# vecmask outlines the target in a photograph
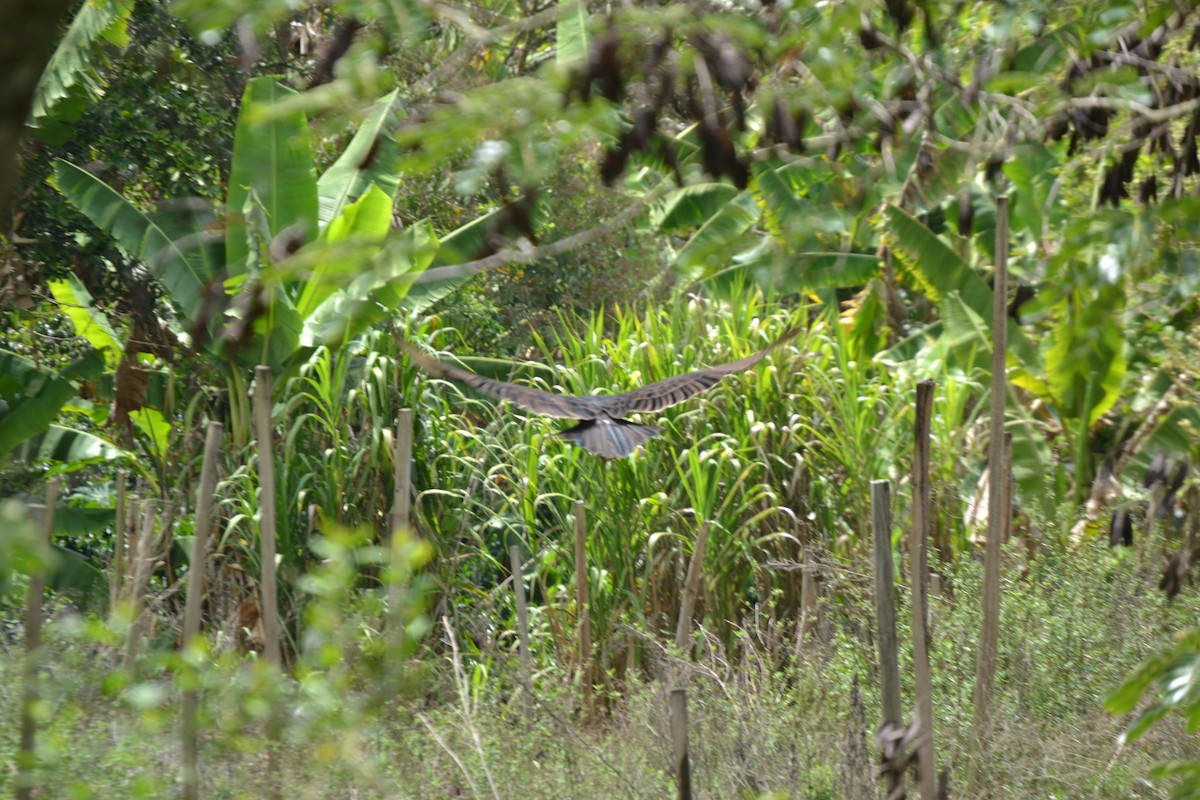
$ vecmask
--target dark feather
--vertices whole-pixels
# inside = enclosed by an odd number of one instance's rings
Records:
[[[573,442],[596,455],[605,458],[617,458],[630,456],[640,445],[661,433],[662,429],[656,426],[644,425],[624,421],[601,418],[594,420],[586,420],[571,428],[554,434]]]

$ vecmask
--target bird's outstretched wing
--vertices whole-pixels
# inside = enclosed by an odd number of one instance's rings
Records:
[[[555,394],[528,387],[496,380],[431,359],[407,343],[402,344],[412,361],[429,374],[453,379],[490,396],[509,401],[527,410],[546,416],[586,420],[605,418],[617,419],[630,413],[658,411],[684,401],[712,387],[725,376],[746,370],[758,363],[774,348],[795,336],[801,329],[793,328],[786,332],[766,348],[752,355],[739,360],[664,379],[623,394],[604,396],[579,396]]]
[[[426,356],[414,347],[405,342],[403,347],[415,364],[431,375],[450,378],[497,399],[507,400],[525,409],[545,416],[574,419],[593,419],[603,414],[599,401],[608,398],[559,395],[525,386],[490,379],[469,371],[440,362]]]
[[[623,394],[601,397],[603,411],[611,417],[618,418],[634,412],[655,412],[685,401],[707,390],[719,382],[725,376],[746,370],[758,363],[773,349],[795,336],[801,329],[797,327],[788,330],[763,350],[742,359],[671,377],[655,382]]]

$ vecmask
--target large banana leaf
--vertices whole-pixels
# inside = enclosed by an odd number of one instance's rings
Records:
[[[244,274],[251,250],[249,244],[251,233],[242,212],[252,191],[266,216],[269,232],[276,236],[286,230],[296,228],[305,242],[315,241],[318,229],[318,202],[317,183],[309,141],[308,123],[303,111],[263,114],[264,110],[284,99],[295,96],[295,92],[270,76],[251,79],[244,93],[235,135],[227,207],[226,234],[226,260],[231,276]]]
[[[1087,429],[1117,402],[1128,364],[1126,339],[1121,328],[1121,317],[1118,311],[1105,315],[1076,315],[1069,310],[1070,303],[1063,303],[1063,308],[1051,334],[1051,343],[1046,352],[1046,371],[1050,392],[1066,417],[1085,421]]]
[[[372,184],[383,190],[389,199],[394,196],[399,185],[399,173],[393,168],[396,149],[394,142],[384,131],[399,92],[399,88],[382,98],[359,127],[355,135],[340,156],[318,179],[319,222],[322,230],[341,214],[345,207],[363,195]]]
[[[55,592],[72,598],[76,604],[85,609],[94,608],[104,609],[109,597],[109,585],[104,572],[89,561],[85,556],[70,549],[57,544],[51,545],[55,557],[47,575],[47,587]]]
[[[704,223],[680,250],[673,262],[673,268],[682,274],[698,278],[723,268],[735,254],[745,248],[745,235],[761,218],[761,210],[750,192],[741,192]]]
[[[62,373],[46,369],[17,354],[0,350],[0,457],[6,456],[22,443],[46,432],[54,421],[60,409],[78,393],[71,379],[96,376],[103,368],[103,361],[97,352],[91,351]]]
[[[889,244],[898,256],[904,269],[933,300],[940,301],[952,292],[957,292],[963,303],[984,321],[990,333],[992,316],[993,292],[984,280],[953,250],[926,226],[903,210],[895,206],[888,206],[885,212],[888,224]],[[1034,374],[1041,373],[1037,352],[1014,321],[1008,319],[1008,339],[1010,351],[1022,368]]]
[[[29,124],[38,140],[52,147],[61,145],[70,137],[73,124],[93,101],[98,99],[103,91],[103,80],[95,62],[105,41],[124,49],[129,43],[127,23],[133,9],[133,0],[90,0],[82,5],[61,40],[41,76],[35,90]]]
[[[789,231],[803,224],[810,224],[813,216],[811,204],[802,194],[804,187],[796,182],[796,170],[789,165],[784,165],[774,169],[764,166],[756,170],[755,179],[755,187],[763,199],[764,217],[767,229],[776,237],[787,240]]]
[[[556,30],[556,57],[559,68],[570,68],[580,65],[587,57],[589,42],[587,5],[581,0],[564,0],[558,4],[558,16]]]
[[[314,245],[327,255],[314,265],[296,303],[296,310],[301,319],[306,319],[327,299],[339,290],[333,276],[342,275],[351,276],[361,272],[362,265],[358,255],[352,250],[345,253],[346,258],[338,258],[339,252],[324,245],[352,239],[379,247],[386,237],[391,225],[392,200],[390,196],[373,183],[358,200],[344,207],[326,228],[322,240]]]
[[[110,324],[106,316],[93,306],[91,295],[75,275],[69,275],[65,280],[48,281],[48,286],[58,305],[58,310],[70,319],[78,335],[87,340],[103,357],[106,365],[110,370],[115,369],[119,362],[123,351],[123,344]]]
[[[776,239],[767,237],[751,250],[734,257],[732,265],[702,280],[705,284],[728,290],[732,287],[756,284],[786,293],[857,287],[863,285],[878,274],[881,263],[878,257],[870,254],[805,252],[785,254]]]
[[[196,318],[203,304],[207,284],[221,273],[220,250],[198,229],[183,237],[175,224],[169,232],[153,217],[142,212],[112,188],[89,173],[61,159],[56,164],[56,187],[69,201],[98,227],[112,235],[126,252],[149,266],[163,284],[174,303],[187,321]]]
[[[408,227],[399,235],[392,238],[379,249],[373,262],[345,287],[332,294],[315,308],[304,321],[301,346],[310,347],[354,336],[398,310],[406,299],[415,278],[430,265],[438,248],[438,240],[429,221],[423,221]]]
[[[94,463],[121,459],[132,461],[131,454],[108,441],[93,434],[56,425],[49,425],[45,431],[24,441],[12,454],[13,460],[30,465],[42,463],[53,463],[52,473],[70,472]]]
[[[702,183],[683,187],[670,193],[650,211],[650,223],[656,230],[666,233],[678,233],[697,229],[737,196],[739,192],[733,185],[722,183]]]

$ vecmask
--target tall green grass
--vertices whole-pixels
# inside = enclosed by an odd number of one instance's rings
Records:
[[[531,583],[542,659],[570,662],[574,657],[573,504],[585,502],[592,628],[601,653],[600,668],[619,678],[630,665],[644,664],[644,650],[635,631],[661,636],[675,629],[683,580],[696,533],[706,523],[710,532],[696,619],[729,648],[750,619],[790,626],[799,616],[799,573],[789,568],[802,561],[805,548],[850,558],[866,553],[869,540],[869,481],[888,477],[898,484],[902,517],[911,448],[911,408],[916,378],[881,361],[856,360],[852,334],[834,314],[805,305],[789,308],[754,295],[726,305],[692,297],[651,309],[621,309],[588,318],[563,316],[549,333],[535,337],[537,363],[554,365],[552,373],[513,366],[513,377],[545,390],[577,394],[622,392],[668,376],[747,356],[797,324],[804,330],[751,371],[728,379],[700,397],[647,418],[665,430],[632,458],[604,462],[551,435],[564,424],[494,402],[446,380],[422,378],[415,393],[421,434],[418,439],[419,524],[438,549],[443,611],[479,621],[509,614],[507,543],[519,542],[535,573]],[[973,453],[961,446],[960,424],[974,424],[969,416],[938,421],[955,454],[942,476],[947,482],[968,474]],[[424,341],[440,358],[453,361],[458,332],[444,328]],[[953,380],[940,405],[959,415],[966,384]],[[471,641],[485,657],[492,623],[480,622]],[[960,528],[961,508],[946,508],[946,526]]]

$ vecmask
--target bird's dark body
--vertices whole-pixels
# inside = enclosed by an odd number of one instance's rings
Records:
[[[628,457],[642,444],[662,432],[662,428],[627,421],[624,417],[630,413],[655,412],[685,401],[714,386],[725,376],[746,370],[758,363],[773,349],[796,334],[798,329],[787,332],[766,348],[743,359],[667,378],[623,394],[604,396],[559,395],[528,387],[487,378],[466,370],[436,361],[406,343],[405,348],[414,362],[428,373],[453,379],[492,397],[509,401],[525,409],[547,416],[581,420],[577,425],[557,434],[604,458]]]

